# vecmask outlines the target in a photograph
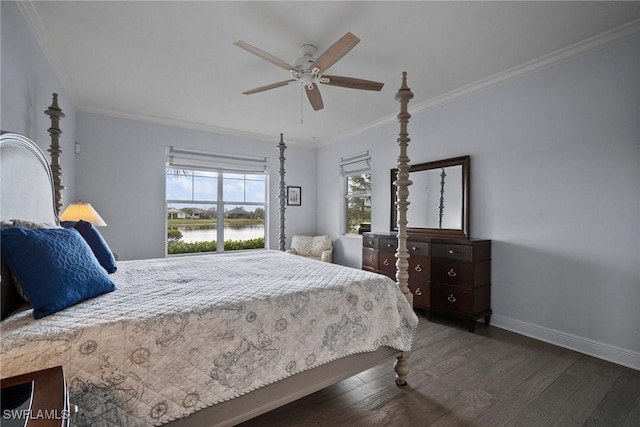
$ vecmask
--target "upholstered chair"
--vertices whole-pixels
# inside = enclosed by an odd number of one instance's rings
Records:
[[[331,239],[329,235],[315,236],[295,235],[292,237],[291,248],[285,252],[331,263],[332,261],[332,254],[333,248]]]

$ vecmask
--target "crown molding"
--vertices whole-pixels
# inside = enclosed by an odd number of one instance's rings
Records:
[[[135,114],[131,113],[85,106],[76,106],[76,110],[81,112],[105,116],[114,118],[154,124],[197,131],[227,135],[237,137],[263,141],[277,144],[278,136],[256,133],[234,129],[220,127],[198,123],[162,117]],[[287,145],[300,146],[314,148],[316,144],[296,139],[286,139]]]
[[[412,115],[426,111],[460,99],[535,72],[540,71],[623,41],[640,36],[640,19],[639,19],[583,40],[551,53],[477,81],[421,103],[410,106],[409,111]],[[327,146],[396,121],[398,116],[394,113],[367,124],[342,135],[321,141],[316,145],[321,146]]]

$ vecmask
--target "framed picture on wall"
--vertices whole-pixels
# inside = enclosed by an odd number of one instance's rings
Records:
[[[301,206],[301,187],[297,186],[287,186],[287,205],[294,206]]]

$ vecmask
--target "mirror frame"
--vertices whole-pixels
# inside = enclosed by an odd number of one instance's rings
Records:
[[[462,166],[462,217],[461,219],[462,229],[457,229],[420,228],[407,226],[407,232],[442,237],[448,237],[469,239],[469,224],[470,176],[470,155],[458,157],[411,165],[409,171],[409,176],[413,172],[415,172],[452,166]],[[391,169],[391,200],[390,231],[397,231],[396,187],[394,184],[397,178],[397,168]],[[409,186],[409,202],[411,194],[411,186]]]

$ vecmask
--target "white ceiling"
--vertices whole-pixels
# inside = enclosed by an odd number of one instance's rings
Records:
[[[640,2],[464,2],[394,1],[386,2],[190,1],[58,2],[22,2],[20,6],[66,92],[79,110],[202,129],[240,134],[277,142],[282,131],[287,142],[312,145],[327,143],[394,118],[399,108],[394,96],[401,83],[401,72],[408,71],[408,83],[415,95],[409,109],[426,108],[441,102],[615,41],[640,34]],[[240,39],[292,64],[299,55],[300,44],[315,44],[321,53],[347,32],[355,33],[362,41],[329,70],[329,74],[361,78],[386,83],[380,93],[320,85],[325,108],[314,113],[298,85],[287,86],[252,95],[241,95],[242,91],[291,78],[286,71],[231,44]]]

